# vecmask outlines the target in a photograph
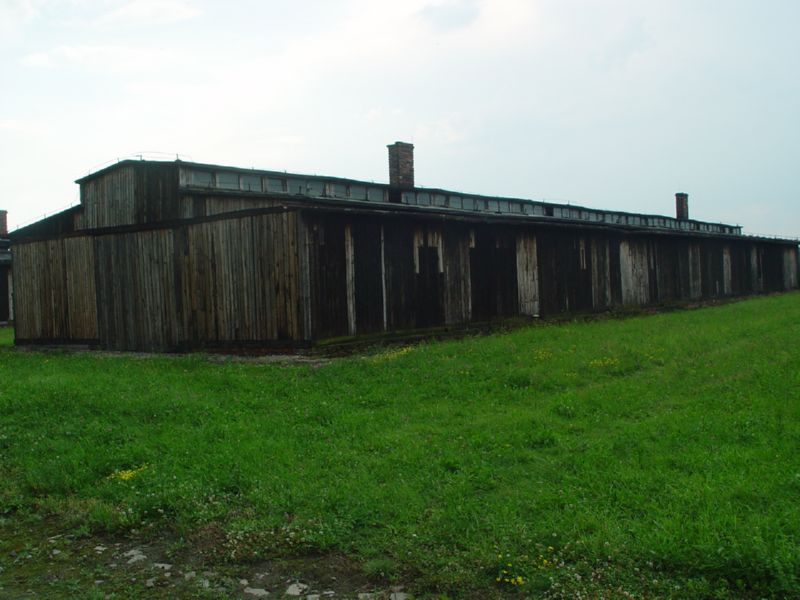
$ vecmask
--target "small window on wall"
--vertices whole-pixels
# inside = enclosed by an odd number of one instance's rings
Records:
[[[462,198],[457,196],[450,196],[448,202],[450,208],[457,209],[462,209]]]
[[[239,190],[239,176],[237,173],[219,172],[216,175],[216,187],[222,189],[235,190]]]
[[[368,200],[375,202],[381,202],[385,201],[384,192],[383,188],[368,188]]]
[[[262,181],[260,176],[254,175],[241,175],[241,189],[245,191],[262,192]]]
[[[288,179],[287,182],[287,191],[291,194],[296,194],[304,195],[306,192],[306,182],[301,180],[293,179]]]
[[[213,187],[213,175],[211,172],[199,171],[191,171],[190,176],[190,185],[200,187]]]
[[[419,205],[423,205],[425,206],[430,205],[430,197],[429,193],[420,193],[418,194],[417,195],[417,202]]]
[[[463,201],[463,208],[466,210],[475,210],[475,202],[473,198],[464,198]]]
[[[545,206],[544,208],[544,212],[545,216],[551,217],[554,216],[554,208],[551,206]]]
[[[366,188],[362,186],[356,185],[350,185],[350,197],[356,200],[366,200]]]
[[[312,180],[307,182],[307,193],[309,196],[318,197],[325,195],[325,185],[323,182]]]
[[[285,179],[267,178],[267,191],[272,192],[285,193],[287,190],[287,184]]]
[[[238,190],[239,188],[239,177],[237,173],[223,172],[218,172],[216,175],[217,187],[221,189]]]

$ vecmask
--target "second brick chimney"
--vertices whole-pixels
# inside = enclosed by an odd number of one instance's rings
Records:
[[[0,210],[0,237],[6,237],[8,233],[7,216],[7,210]]]
[[[688,193],[675,193],[676,203],[676,218],[679,220],[689,220]]]
[[[389,156],[390,185],[396,187],[410,188],[414,186],[414,158],[413,154],[414,148],[413,144],[398,141],[388,146]]]

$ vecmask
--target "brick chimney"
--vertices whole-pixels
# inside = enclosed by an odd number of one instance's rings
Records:
[[[410,188],[414,186],[414,161],[413,152],[414,148],[413,144],[398,141],[393,144],[387,146],[389,150],[389,161],[390,185],[394,187]]]
[[[676,203],[676,218],[679,220],[689,220],[688,193],[675,193]]]
[[[0,210],[0,237],[4,237],[8,235],[7,214],[7,210]]]

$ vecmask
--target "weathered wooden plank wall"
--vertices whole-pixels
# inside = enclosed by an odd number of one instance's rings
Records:
[[[14,251],[20,266],[18,301],[23,304],[16,335],[22,340],[92,340],[104,348],[123,350],[155,350],[304,339],[297,238],[297,214],[284,212],[190,224],[174,228],[69,237],[48,241],[17,244]]]
[[[521,315],[530,316],[539,316],[539,291],[536,236],[528,233],[520,232],[517,236],[517,244],[516,257],[519,311]]]
[[[0,322],[4,322],[9,320],[11,314],[10,297],[10,293],[11,287],[10,283],[11,277],[9,268],[5,266],[0,266]]]
[[[82,218],[79,222],[79,229],[89,229],[134,224],[136,219],[135,184],[135,169],[133,165],[126,165],[85,182],[81,186],[81,203],[83,207]]]
[[[52,240],[14,245],[15,269],[21,275],[14,277],[14,285],[16,316],[16,336],[21,339],[72,340],[92,340],[97,336],[96,315],[96,301],[94,283],[94,254],[90,238],[63,238]]]
[[[444,324],[451,325],[465,323],[472,320],[470,255],[470,241],[471,237],[469,228],[462,225],[445,226],[440,227],[442,243],[440,247],[442,254],[439,258],[439,262],[443,265],[444,285]]]
[[[798,254],[796,250],[790,249],[784,249],[784,289],[789,290],[794,289],[798,287]]]
[[[630,235],[620,233],[473,223],[446,223],[413,218],[372,216],[309,210],[227,214],[165,228],[107,231],[18,244],[14,247],[17,308],[17,336],[20,340],[93,341],[106,349],[157,350],[300,342],[354,335],[458,325],[518,315],[545,316],[568,311],[599,311],[622,305],[640,305],[793,289],[798,287],[798,248],[759,241]]]

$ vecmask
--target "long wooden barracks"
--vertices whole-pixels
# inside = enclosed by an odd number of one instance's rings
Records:
[[[174,161],[124,160],[79,180],[81,204],[12,233],[16,343],[79,344],[118,350],[170,350],[305,346],[333,338],[463,326],[508,317],[530,317],[790,290],[798,287],[798,247],[796,241],[742,236],[741,227],[690,220],[686,194],[676,195],[677,218],[599,210],[518,199],[481,196],[414,186],[413,145],[398,142],[389,146],[390,184],[385,185],[332,177],[311,176]]]

